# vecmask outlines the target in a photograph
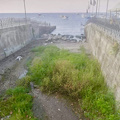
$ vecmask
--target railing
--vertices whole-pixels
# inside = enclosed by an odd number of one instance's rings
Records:
[[[28,24],[30,24],[30,19],[26,19],[22,18],[24,19],[20,18],[2,18],[4,19],[0,19],[0,29],[11,27],[23,25]]]
[[[24,19],[26,18],[3,18],[1,19],[0,20],[0,29],[2,29],[12,27],[24,25],[33,23],[33,22],[40,25],[44,26],[48,26],[51,25],[45,22],[41,22],[36,20],[31,20],[30,18]]]
[[[118,41],[119,45],[120,43],[120,20],[116,19],[109,19],[97,18],[93,18],[89,20],[88,23],[92,23],[96,25],[96,26],[99,30],[104,31],[105,34],[107,34],[113,38]]]
[[[113,18],[109,19],[101,18],[93,18],[91,19],[87,22],[92,22],[96,24],[101,25],[108,28],[116,30],[120,30],[120,20]]]

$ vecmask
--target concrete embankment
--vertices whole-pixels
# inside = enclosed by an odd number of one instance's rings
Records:
[[[20,49],[26,45],[33,40],[35,40],[35,39],[40,37],[42,34],[46,34],[50,33],[57,28],[54,26],[39,26],[39,23],[29,23],[29,24],[17,26],[2,28],[4,29],[0,29],[0,60],[1,60],[7,56],[8,56],[13,53]]]
[[[87,39],[91,47],[93,55],[97,58],[101,65],[101,69],[105,77],[107,84],[110,88],[114,90],[116,98],[116,100],[120,100],[120,68],[120,45],[118,43],[117,36],[110,34],[112,33],[106,30],[107,29],[99,28],[101,27],[97,25],[92,23],[88,23],[90,24],[86,25],[85,31]]]
[[[41,37],[41,35],[45,34],[49,34],[56,29],[56,26],[50,26],[52,27],[48,26],[39,26],[39,37]]]

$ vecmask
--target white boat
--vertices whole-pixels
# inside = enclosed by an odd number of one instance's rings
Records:
[[[63,20],[68,19],[68,16],[61,16],[61,17]]]
[[[42,16],[42,14],[38,13],[38,16]]]
[[[65,19],[63,20],[67,19],[67,16],[63,16],[62,19]]]
[[[84,18],[85,18],[85,14],[82,14],[81,17]]]

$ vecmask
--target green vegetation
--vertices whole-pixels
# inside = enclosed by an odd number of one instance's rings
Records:
[[[10,116],[9,120],[36,120],[33,116],[32,109],[31,111],[32,107],[32,96],[28,94],[28,89],[24,89],[26,88],[24,87],[19,86],[13,89],[9,89],[6,93],[0,100],[0,118],[7,118],[5,117]],[[27,82],[27,79],[26,80]]]
[[[51,94],[57,93],[69,98],[81,106],[81,108],[84,112],[84,115],[91,120],[118,120],[120,119],[120,115],[118,110],[116,110],[115,100],[113,95],[109,89],[108,89],[103,76],[100,69],[100,66],[96,60],[90,57],[88,57],[83,48],[81,53],[70,53],[69,51],[65,50],[61,50],[54,46],[41,46],[43,47],[38,47],[34,49],[33,50],[36,56],[33,60],[31,60],[26,64],[29,68],[29,72],[27,76],[17,82],[18,86],[16,88],[8,90],[4,96],[0,99],[0,117],[5,117],[11,114],[10,119],[11,120],[26,120],[30,119],[32,120],[36,120],[33,115],[32,112],[32,96],[28,94],[28,93],[30,89],[30,81],[32,81],[36,84],[39,85],[42,91]]]
[[[33,50],[34,53],[35,51],[36,57],[32,62],[29,68],[29,74],[31,81],[33,81],[38,85],[41,87],[42,91],[49,93],[58,93],[68,97],[75,101],[77,101],[80,105],[83,111],[84,111],[84,115],[90,119],[91,120],[116,120],[120,119],[120,116],[118,110],[116,110],[115,104],[115,100],[113,94],[109,91],[105,82],[104,83],[104,78],[101,72],[100,67],[100,66],[96,60],[87,56],[83,49],[80,54],[76,53],[71,53],[66,50],[61,50],[54,46],[47,46],[45,47],[38,47]]]

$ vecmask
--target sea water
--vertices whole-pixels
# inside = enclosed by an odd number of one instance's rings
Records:
[[[84,25],[86,24],[87,20],[86,18],[82,16],[84,14],[80,13],[79,14],[73,13],[40,13],[42,14],[36,13],[29,13],[28,12],[27,17],[32,19],[35,20],[43,22],[51,23],[49,24],[56,26],[56,30],[52,33],[55,34],[70,35],[75,35],[73,36],[84,34]],[[23,18],[26,16],[22,13],[9,13],[3,14],[5,13],[1,14],[0,13],[0,18],[11,18],[9,17],[16,18]],[[64,20],[62,16],[66,16],[67,18],[65,19]]]

